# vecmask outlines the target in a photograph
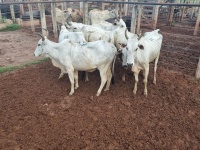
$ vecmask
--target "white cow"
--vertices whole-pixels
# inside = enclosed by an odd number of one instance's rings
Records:
[[[63,11],[72,17],[72,21],[75,22],[82,22],[83,18],[83,15],[81,11],[77,9],[71,8],[66,8],[68,9]]]
[[[138,75],[141,70],[143,70],[144,78],[143,83],[144,81],[144,94],[147,95],[147,80],[149,72],[149,63],[155,60],[154,71],[154,78],[153,83],[156,84],[156,77],[157,63],[159,58],[163,37],[159,32],[158,34],[159,29],[158,29],[151,32],[146,32],[143,37],[142,37],[139,39],[135,37],[126,38],[128,38],[127,45],[126,47],[122,49],[122,54],[125,56],[126,60],[122,62],[125,63],[122,65],[132,65],[132,71],[134,72],[135,80],[135,84],[133,92],[134,92],[135,95],[137,91]]]
[[[35,56],[37,57],[43,54],[48,55],[59,63],[63,66],[65,73],[69,73],[68,74],[71,84],[71,90],[69,94],[69,95],[73,95],[74,91],[74,82],[75,84],[75,89],[79,88],[78,81],[78,71],[89,71],[91,72],[97,69],[100,71],[101,80],[101,84],[98,90],[96,95],[99,96],[106,82],[108,82],[106,86],[105,91],[109,90],[109,88],[112,76],[111,69],[114,70],[114,62],[116,55],[117,51],[114,45],[105,41],[102,40],[94,42],[87,43],[86,45],[79,45],[81,44],[70,42],[72,41],[68,39],[64,39],[62,42],[58,43],[53,42],[49,40],[45,37],[41,35],[42,39],[39,40],[38,44],[34,53]]]
[[[64,40],[65,39],[70,39],[72,42],[82,44],[86,44],[86,42],[84,36],[82,32],[69,32],[63,24],[61,27],[61,30],[59,36],[58,42],[60,42]],[[51,57],[52,62],[55,67],[57,67],[61,69],[61,73],[60,74],[59,79],[63,77],[65,73],[63,66],[53,59]],[[87,72],[86,75],[85,81],[87,81],[85,82],[89,81]]]
[[[67,18],[67,21],[65,23],[65,25],[69,31],[74,32],[82,32],[82,28],[87,26],[91,26],[89,25],[87,25],[82,23],[72,22],[70,18],[72,17]]]
[[[124,24],[125,23],[122,23],[120,19],[116,19],[114,23],[113,24],[106,21],[100,22],[102,23],[94,24],[92,26],[100,28],[107,31],[112,31],[116,29],[120,26]],[[92,25],[88,25],[81,23],[73,22],[69,20],[73,20],[69,17],[65,23],[65,24],[69,31],[74,32],[82,31],[82,28],[85,27],[91,26]]]
[[[60,10],[62,9],[56,8],[56,22],[60,23],[61,24],[65,23],[68,17],[70,16],[72,20],[73,21],[78,22],[82,21],[82,14],[79,10],[71,8],[67,8],[67,10],[62,10],[64,11]]]
[[[118,49],[120,49],[120,44],[124,44],[124,46],[127,42],[127,40],[125,36],[126,26],[125,22],[121,19],[120,19],[119,23],[120,25],[115,30],[111,31],[106,31],[102,29],[96,27],[90,26],[83,27],[82,31],[84,34],[86,40],[89,41],[96,41],[100,39],[113,43],[116,47]],[[131,36],[136,35],[127,31],[128,36]]]
[[[98,27],[107,31],[112,31],[116,29],[120,26],[124,26],[125,22],[121,19],[120,20],[117,16],[113,23],[111,23],[107,21],[103,21],[99,23],[95,24],[93,24],[93,26]]]
[[[58,29],[60,30],[60,26],[66,23],[67,19],[70,17],[72,21],[74,21],[78,22],[82,21],[82,13],[78,10],[77,9],[69,8],[66,10],[62,10],[64,11],[60,10],[62,9],[56,8],[56,21],[58,25]]]
[[[89,13],[89,24],[91,25],[100,23],[110,18],[113,18],[118,17],[116,11],[114,10],[108,11],[110,10],[103,10],[93,9],[95,10],[91,10]]]
[[[89,42],[97,41],[99,40],[103,40],[111,43],[114,44],[114,33],[111,31],[106,31],[97,27],[91,26],[86,26],[82,28],[82,31],[84,34],[85,39]]]
[[[60,42],[64,40],[65,39],[70,39],[72,42],[81,44],[85,44],[86,42],[85,37],[84,39],[84,34],[81,32],[71,32],[68,30],[67,29],[63,24],[61,27],[61,30],[59,36],[58,42]]]
[[[83,32],[85,37],[86,41],[90,42],[91,41],[96,41],[100,39],[103,40],[113,43],[114,40],[114,44],[117,48],[118,49],[120,48],[120,44],[124,44],[124,46],[127,42],[127,40],[125,36],[126,26],[125,22],[121,19],[119,19],[119,21],[117,23],[117,28],[115,30],[111,31],[107,31],[100,28],[89,25],[86,25],[81,23],[69,22],[71,21],[66,22],[66,25],[69,30],[75,32],[79,31]],[[136,34],[131,33],[127,31],[128,36],[133,36]]]

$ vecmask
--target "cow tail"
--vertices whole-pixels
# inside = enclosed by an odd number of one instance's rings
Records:
[[[115,83],[114,76],[114,68],[116,59],[117,53],[116,53],[113,60],[112,65],[112,71],[111,69],[112,74],[111,83],[114,84]]]

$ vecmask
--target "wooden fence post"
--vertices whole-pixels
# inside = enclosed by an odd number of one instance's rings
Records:
[[[0,19],[2,19],[1,8],[0,10]],[[2,3],[2,0],[0,0],[0,3]]]
[[[198,29],[199,29],[200,17],[200,6],[198,9],[198,17],[197,18],[195,27],[193,35],[197,35]]]
[[[57,26],[56,19],[56,4],[55,3],[51,3],[51,11],[52,19],[53,27],[54,37],[57,38],[58,38]]]
[[[83,12],[83,2],[80,2],[80,12]]]
[[[140,27],[142,14],[142,10],[143,6],[142,5],[138,5],[138,11],[137,24],[137,34],[141,33],[140,32]]]
[[[191,19],[193,19],[193,15],[196,7],[192,7],[192,12],[190,18]],[[194,0],[193,3],[196,4],[196,0]]]
[[[63,8],[63,10],[67,10],[66,3],[65,1],[63,4],[62,2]]]
[[[45,37],[47,35],[46,30],[43,29],[47,29],[46,24],[45,10],[44,5],[43,3],[39,3],[38,6],[39,6],[41,21],[41,27],[42,33]]]
[[[172,25],[173,20],[174,10],[175,7],[174,6],[170,6],[170,11],[168,24],[171,25]]]
[[[197,66],[196,73],[195,75],[196,79],[200,79],[200,58],[199,56],[199,61]]]
[[[134,33],[135,33],[136,25],[136,7],[137,6],[133,5],[132,12],[131,25],[131,32]]]
[[[35,32],[35,28],[33,20],[33,13],[32,8],[32,4],[28,4],[29,12],[31,24],[31,28],[32,32]]]
[[[183,21],[185,9],[187,7],[183,6],[182,7],[181,11],[180,22],[182,22]]]
[[[127,16],[128,14],[128,4],[124,4],[124,15]],[[128,2],[128,0],[125,0],[125,2]]]
[[[60,3],[61,10],[64,11],[64,7],[63,3]]]
[[[21,18],[23,14],[24,16],[24,9],[23,4],[20,4],[20,16]],[[19,1],[22,2],[22,0]]]
[[[83,17],[83,23],[86,24],[90,24],[88,18],[88,4],[87,0],[84,0],[83,5],[83,12],[84,16]]]
[[[0,12],[0,19],[2,19],[1,9]]]
[[[120,7],[119,9],[119,4],[115,4],[115,11],[117,15],[118,13],[119,16],[118,16],[120,19],[120,14],[119,11]]]
[[[105,10],[105,6],[106,4],[102,2],[102,10]]]
[[[13,21],[14,22],[15,22],[15,18],[14,7],[13,5],[10,5],[11,17]]]
[[[155,30],[156,29],[158,17],[159,5],[156,5],[154,10],[155,12],[154,11],[153,22],[153,29]]]

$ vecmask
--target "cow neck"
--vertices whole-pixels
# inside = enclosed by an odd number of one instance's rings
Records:
[[[59,53],[60,49],[60,45],[61,47],[60,43],[56,43],[51,41],[47,39],[44,41],[46,41],[46,45],[45,50],[46,48],[47,55],[49,55],[49,57],[53,59],[58,61],[59,59],[59,57],[60,53],[59,55],[60,51]]]

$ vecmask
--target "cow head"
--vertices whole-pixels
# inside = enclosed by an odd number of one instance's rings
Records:
[[[116,18],[114,23],[112,24],[121,28],[125,28],[124,27],[126,28],[126,24],[122,19]]]
[[[46,45],[46,41],[47,37],[43,36],[42,34],[38,33],[39,36],[41,36],[41,38],[38,43],[36,49],[34,53],[35,56],[37,57],[43,54],[45,54],[44,46]]]
[[[123,47],[121,46],[120,50],[122,54],[123,66],[133,66],[134,64],[134,62],[137,50],[139,49],[137,48],[142,48],[142,45],[139,45],[139,41],[137,37],[138,36],[134,36],[128,37],[127,33],[125,31],[125,36],[127,40],[127,44]]]
[[[110,18],[118,18],[118,15],[115,10],[110,10],[109,13]]]

